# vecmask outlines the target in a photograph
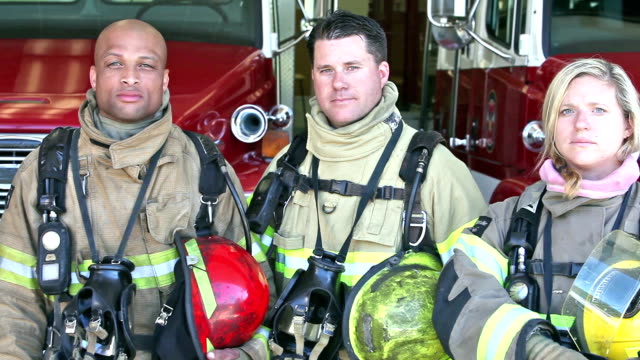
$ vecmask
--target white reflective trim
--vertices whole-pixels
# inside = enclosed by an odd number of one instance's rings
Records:
[[[267,247],[271,245],[273,241],[273,238],[270,236],[266,234],[262,234],[260,238],[261,241],[263,245],[267,246]]]
[[[498,281],[503,282],[506,278],[507,274],[504,272],[500,262],[495,257],[495,255],[478,246],[464,242],[459,242],[454,247],[464,252],[473,262],[477,266],[479,270],[486,272],[497,277]],[[450,251],[453,252],[453,247]]]
[[[156,265],[151,265],[136,267],[132,273],[132,279],[138,279],[152,277],[160,277],[172,273],[174,269],[176,263],[179,259],[173,259],[166,262]],[[76,284],[80,283],[80,282],[75,272],[71,274],[71,280],[72,284]],[[79,273],[84,277],[87,278],[91,275],[89,271],[84,271]]]
[[[20,276],[33,279],[36,278],[35,268],[30,267],[25,265],[3,257],[0,257],[0,268],[7,270]]]
[[[71,275],[71,284],[80,284],[81,282],[79,281],[77,273],[73,272]],[[86,279],[88,279],[90,274],[89,271],[83,271],[85,272],[80,272],[80,275],[84,277]]]
[[[281,253],[277,253],[277,262],[285,265],[285,267],[292,269],[302,269],[306,270],[308,266],[308,262],[307,259],[297,258],[298,257],[287,256]],[[342,275],[348,276],[359,275],[363,275],[372,267],[379,263],[359,262],[361,263],[344,263],[345,269]]]
[[[276,255],[276,262],[283,264],[288,268],[297,269],[301,269],[306,270],[308,266],[308,262],[306,258],[304,259],[285,255],[279,252]]]
[[[359,262],[361,263],[348,264],[344,264],[345,266],[345,270],[344,274],[347,275],[363,275],[368,271],[374,266],[378,264],[379,263],[367,263]]]
[[[256,332],[256,335],[261,335],[265,337],[267,339],[269,339],[271,332],[272,331],[268,328],[263,326],[260,326]]]
[[[143,266],[136,267],[132,273],[132,277],[135,279],[150,277],[159,277],[173,272],[176,263],[179,259],[173,259],[163,263],[155,265],[151,265]]]

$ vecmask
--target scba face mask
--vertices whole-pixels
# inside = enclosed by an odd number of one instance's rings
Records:
[[[90,276],[86,284],[73,298],[63,311],[64,332],[62,339],[64,359],[76,359],[88,356],[110,359],[131,359],[135,357],[136,351],[133,339],[133,320],[131,311],[136,290],[136,285],[132,283],[132,272],[135,267],[133,263],[126,259],[114,261],[113,257],[104,257],[100,263],[89,265]]]

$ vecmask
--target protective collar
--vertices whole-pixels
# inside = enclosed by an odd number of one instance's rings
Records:
[[[577,195],[593,199],[604,199],[614,197],[625,193],[636,181],[640,175],[640,170],[637,163],[638,153],[631,153],[620,166],[610,174],[604,178],[599,180],[589,180],[583,179],[580,183],[580,187]],[[539,172],[541,179],[547,183],[547,189],[550,191],[563,193],[565,188],[566,182],[554,167],[551,160],[547,159],[541,167]]]
[[[398,96],[398,90],[392,82],[387,82],[383,88],[381,101],[364,118],[344,127],[336,129],[331,126],[324,113],[320,109],[316,97],[310,98],[311,111],[307,115],[309,136],[307,142],[307,149],[321,161],[347,161],[362,158],[383,148],[388,141],[392,134],[391,127],[395,128],[400,120],[399,111],[395,106]],[[391,118],[395,123],[384,122],[393,111],[399,115]]]
[[[116,169],[120,169],[147,163],[154,153],[158,151],[165,142],[171,130],[172,125],[172,113],[170,103],[161,119],[151,124],[143,130],[127,139],[119,141],[110,138],[103,134],[95,125],[92,116],[95,106],[94,97],[89,97],[89,93],[87,99],[81,106],[79,110],[79,116],[81,127],[80,147],[85,142],[93,141],[108,146],[106,150],[111,161],[111,166]],[[82,149],[80,154],[82,157]]]

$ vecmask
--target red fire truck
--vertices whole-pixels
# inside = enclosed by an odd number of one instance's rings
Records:
[[[486,199],[495,202],[521,193],[524,188],[538,179],[535,169],[544,138],[540,122],[543,97],[553,77],[567,62],[577,58],[599,57],[621,65],[630,75],[636,86],[640,89],[640,2],[632,0],[476,0],[471,3],[464,0],[430,0],[427,9],[433,35],[438,45],[436,81],[434,95],[434,128],[444,134],[456,155],[468,164]]]
[[[140,0],[2,0],[0,6],[0,212],[4,211],[4,203],[12,178],[21,162],[49,131],[58,126],[79,126],[77,112],[89,87],[88,72],[92,64],[95,39],[103,27],[114,21],[127,18],[136,18],[150,23],[160,30],[167,40],[171,98],[174,122],[185,129],[200,132],[214,139],[239,176],[246,192],[252,192],[272,156],[289,141],[290,132],[286,126],[292,118],[294,79],[293,45],[309,31],[315,17],[335,8],[337,1],[332,0]],[[300,30],[295,29],[295,12],[297,5],[301,8],[304,17]]]

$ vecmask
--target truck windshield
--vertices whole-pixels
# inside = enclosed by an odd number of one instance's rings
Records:
[[[640,46],[640,0],[601,0],[597,1],[583,0],[563,0],[561,1],[549,1],[552,5],[548,49],[548,55],[552,55],[572,53],[595,53],[637,51]]]
[[[53,0],[49,1],[19,0],[0,0],[0,38],[59,38],[63,39],[78,38],[95,38],[105,26],[117,20],[136,17],[157,27],[168,41],[186,41],[243,45],[260,48],[262,44],[260,6],[261,1],[251,0]]]

